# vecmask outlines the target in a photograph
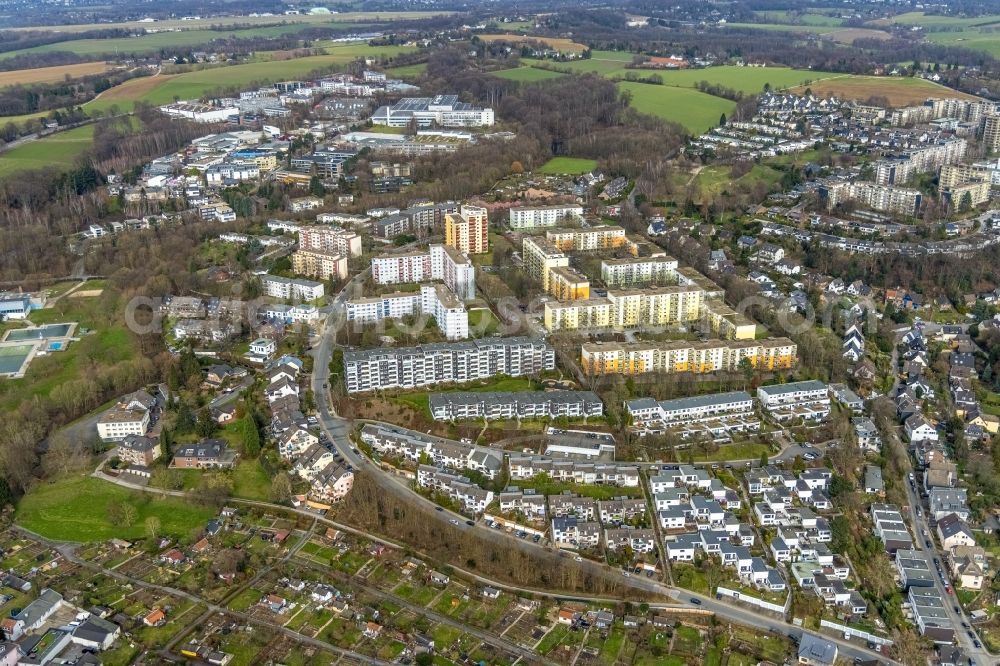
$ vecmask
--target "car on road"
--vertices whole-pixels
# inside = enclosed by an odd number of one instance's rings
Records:
[[[952,589],[950,585],[946,585],[945,588],[945,589],[948,594],[952,594]]]
[[[816,460],[818,456],[814,453],[810,452],[807,452],[802,456],[804,460],[811,461],[812,461]]]
[[[574,559],[575,562],[582,562],[583,560],[584,559],[580,556],[575,556]]]
[[[443,511],[443,507],[438,506],[434,508],[436,511],[441,512]]]
[[[776,465],[780,465],[784,464],[784,460],[780,458],[779,459],[775,459],[772,463]]]
[[[930,540],[926,538],[925,543],[925,547],[928,548],[932,548],[932,544]]]
[[[474,526],[475,523],[471,520],[466,520],[466,524],[470,526]]]
[[[975,648],[979,649],[983,648],[981,643],[978,639],[974,639],[973,642]],[[972,664],[972,662],[970,659],[970,664]]]
[[[702,604],[701,600],[700,600],[696,598],[691,598],[689,599],[690,603],[697,605],[701,605]]]
[[[961,614],[961,610],[959,606],[958,605],[954,605],[953,608],[956,614]]]
[[[976,637],[973,631],[969,630],[967,633],[970,638],[974,640],[975,640]]]
[[[458,525],[461,523],[456,519],[453,518],[449,520],[450,523],[454,525]]]
[[[624,571],[623,574],[626,577],[630,577],[631,575],[631,573],[627,571]]]

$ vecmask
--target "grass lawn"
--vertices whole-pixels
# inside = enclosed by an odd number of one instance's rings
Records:
[[[693,460],[698,461],[706,461],[753,460],[759,459],[762,453],[771,454],[770,444],[752,441],[719,446],[717,450],[702,454],[696,447],[693,452]]]
[[[722,114],[730,115],[735,107],[735,102],[703,93],[693,89],[670,86],[628,82],[619,82],[618,89],[631,95],[630,105],[639,112],[654,116],[666,121],[680,124],[691,134],[701,134],[718,125]]]
[[[459,388],[453,388],[446,391],[438,391],[407,393],[388,398],[392,402],[411,407],[416,410],[429,415],[428,399],[431,393],[462,392],[499,392],[532,390],[535,386],[530,379],[515,377],[506,377],[483,384],[474,384],[470,386]]]
[[[468,311],[468,324],[472,337],[485,337],[493,334],[499,325],[499,320],[488,308],[477,308]]]
[[[113,538],[136,539],[146,535],[145,520],[149,517],[159,518],[161,534],[182,538],[188,537],[194,529],[205,523],[215,514],[214,510],[194,505],[177,498],[157,497],[132,492],[114,484],[87,476],[67,476],[52,482],[41,482],[18,502],[14,520],[20,525],[45,537],[57,540],[84,542],[102,541]],[[137,509],[136,520],[129,526],[112,523],[108,515],[108,507],[114,502],[126,502]]]
[[[544,174],[567,175],[577,175],[592,172],[597,166],[596,160],[580,158],[566,157],[554,157],[539,168],[539,171]]]
[[[536,82],[564,76],[564,74],[528,66],[522,66],[520,67],[492,72],[494,76],[518,82]]]
[[[569,631],[566,625],[561,624],[557,624],[541,640],[536,649],[540,654],[545,655],[552,651],[555,647],[561,643]]]
[[[233,496],[255,500],[270,501],[271,478],[266,473],[257,459],[251,460],[241,458],[233,472]]]
[[[674,579],[679,587],[682,587],[701,594],[710,595],[711,591],[704,575],[695,565],[681,562],[671,563],[671,567]]]
[[[0,177],[23,170],[51,167],[60,168],[67,168],[74,165],[78,157],[92,145],[94,125],[84,126],[57,133],[16,147],[9,151],[0,154]]]

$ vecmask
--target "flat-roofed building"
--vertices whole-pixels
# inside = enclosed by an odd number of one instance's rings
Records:
[[[444,215],[445,237],[445,245],[452,247],[465,254],[481,254],[489,251],[488,218],[486,209],[481,207],[463,205],[458,213],[450,213]]]
[[[583,218],[583,207],[576,205],[558,205],[538,206],[512,207],[509,212],[509,225],[511,229],[518,230],[542,227],[553,227],[568,218],[578,220]]]
[[[541,338],[511,337],[422,345],[415,347],[344,352],[345,382],[349,393],[395,388],[415,388],[443,383],[462,383],[501,375],[524,376],[555,368],[555,354],[553,348]]]
[[[782,421],[798,418],[806,420],[819,420],[827,417],[830,412],[830,400],[828,386],[816,379],[785,384],[758,387],[757,394],[761,407],[777,420]]]
[[[522,241],[522,257],[524,270],[530,277],[541,282],[544,291],[549,292],[550,286],[550,273],[552,269],[559,267],[569,267],[569,257],[546,238],[525,236]]]
[[[429,405],[432,416],[436,420],[541,418],[578,417],[599,416],[603,414],[603,403],[597,395],[589,391],[556,391],[495,392],[453,392],[432,394],[429,399]]]
[[[590,251],[623,247],[626,243],[626,237],[624,228],[607,225],[600,225],[591,227],[579,228],[557,228],[546,231],[546,238],[558,249],[562,251]]]
[[[616,259],[606,259],[601,261],[601,278],[608,287],[634,287],[652,284],[676,284],[678,264],[677,260],[668,256],[655,257]]]
[[[739,371],[741,362],[746,358],[752,367],[765,370],[788,369],[797,365],[797,344],[786,338],[747,341],[706,340],[701,342],[679,341],[626,343],[608,342],[584,343],[581,347],[581,367],[587,375],[620,374],[630,375],[658,372],[666,373],[689,372],[700,374],[720,371],[731,372]]]
[[[559,300],[567,300],[588,299],[590,295],[590,283],[587,277],[575,269],[568,267],[557,267],[550,270],[549,275],[549,293]]]
[[[325,280],[334,279],[343,280],[348,277],[348,263],[346,257],[338,253],[321,250],[306,250],[300,249],[292,254],[291,258],[293,270],[297,273]]]

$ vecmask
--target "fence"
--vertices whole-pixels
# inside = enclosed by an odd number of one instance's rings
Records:
[[[719,586],[715,591],[719,595],[732,598],[748,604],[754,605],[781,614],[786,614],[787,600],[785,605],[780,605],[768,602],[753,596]]]
[[[894,643],[886,638],[875,635],[865,631],[827,620],[821,618],[820,626],[850,636],[860,638],[869,642],[884,646],[890,646]]]

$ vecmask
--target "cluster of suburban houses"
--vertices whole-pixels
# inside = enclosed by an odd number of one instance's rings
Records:
[[[353,469],[316,435],[309,430],[310,421],[302,414],[299,387],[301,363],[298,359],[288,359],[275,365],[265,373],[269,383],[263,392],[271,409],[271,431],[281,458],[290,464],[292,473],[310,485],[304,502],[309,508],[324,510],[345,497],[353,486],[354,478]]]

